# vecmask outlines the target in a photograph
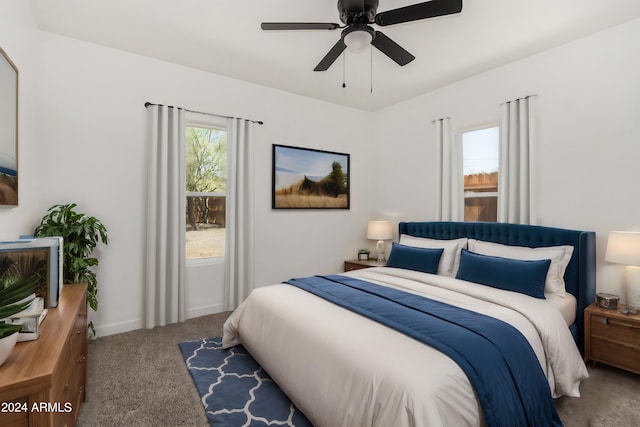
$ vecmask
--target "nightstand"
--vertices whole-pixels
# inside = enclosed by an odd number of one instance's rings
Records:
[[[589,361],[600,362],[640,374],[640,314],[634,315],[625,315],[618,310],[625,307],[620,304],[619,309],[613,310],[604,309],[593,303],[585,309],[585,363]]]
[[[385,266],[387,262],[379,262],[376,260],[371,259],[366,261],[362,260],[354,259],[350,260],[344,261],[344,268],[345,272],[355,270],[367,268]]]

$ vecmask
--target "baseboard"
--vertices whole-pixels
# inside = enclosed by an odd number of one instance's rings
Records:
[[[202,316],[219,313],[224,311],[224,304],[220,303],[221,304],[217,304],[199,307],[187,309],[186,317],[189,319]]]
[[[135,320],[107,325],[96,327],[96,338],[128,332],[144,328],[144,322],[142,318]],[[207,315],[219,313],[224,311],[224,304],[216,304],[211,305],[187,309],[186,318],[189,319]]]
[[[143,318],[135,320],[124,322],[101,326],[96,327],[96,338],[111,335],[127,332],[144,328]]]

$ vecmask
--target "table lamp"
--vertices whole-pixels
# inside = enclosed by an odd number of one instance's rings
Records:
[[[605,257],[605,261],[626,265],[626,303],[628,307],[637,309],[640,305],[640,232],[624,231],[613,231],[609,233]]]
[[[377,240],[376,249],[378,254],[377,261],[381,262],[385,261],[385,245],[384,240],[389,240],[393,238],[393,230],[392,225],[390,221],[369,221],[367,231],[367,238],[373,240]]]

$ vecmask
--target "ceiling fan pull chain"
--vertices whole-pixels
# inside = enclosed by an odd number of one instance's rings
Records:
[[[345,88],[346,88],[346,54],[344,51],[342,55],[343,57],[343,82],[342,87]]]

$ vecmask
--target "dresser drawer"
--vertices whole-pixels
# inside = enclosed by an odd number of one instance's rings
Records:
[[[640,373],[640,347],[636,347],[623,344],[616,342],[594,337],[591,338],[591,358],[620,368],[626,369],[633,372]]]
[[[86,356],[85,351],[86,351],[87,337],[87,329],[86,316],[82,315],[78,315],[76,322],[70,336],[69,341],[69,346],[73,355],[77,358],[76,355],[81,356],[79,355]]]
[[[52,378],[52,382],[51,393],[52,403],[70,401],[73,394],[72,387],[73,375],[75,366],[72,362],[74,359],[70,340],[67,340],[67,343],[63,349],[60,360]]]
[[[591,333],[592,337],[597,337],[612,341],[617,341],[625,343],[628,345],[640,348],[640,323],[628,321],[593,314],[591,317]]]

